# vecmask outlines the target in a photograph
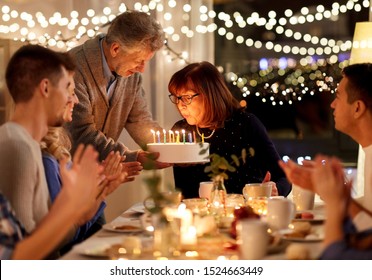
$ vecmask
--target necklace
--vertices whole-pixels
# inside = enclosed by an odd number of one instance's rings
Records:
[[[204,136],[204,139],[208,139],[212,137],[214,135],[215,131],[215,129],[213,129],[213,130],[209,136]],[[196,126],[196,128],[197,132],[200,137],[203,137],[199,130],[198,126]]]

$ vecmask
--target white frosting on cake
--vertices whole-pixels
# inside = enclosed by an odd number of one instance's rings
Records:
[[[151,143],[147,145],[148,150],[152,152],[158,152],[161,154],[157,160],[161,162],[174,163],[186,163],[207,162],[210,160],[208,159],[209,153],[209,143],[184,143]],[[200,156],[200,151],[206,149],[208,151]]]

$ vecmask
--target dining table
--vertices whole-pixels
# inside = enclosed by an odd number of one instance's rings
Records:
[[[106,224],[98,231],[93,235],[82,242],[76,245],[68,252],[59,258],[62,260],[97,260],[117,259],[117,256],[113,256],[110,252],[116,246],[123,244],[124,240],[129,240],[141,243],[142,253],[134,256],[129,254],[128,259],[136,259],[151,260],[158,259],[154,255],[152,251],[154,240],[154,234],[144,229],[143,220],[145,213],[143,202],[138,202],[110,222]],[[320,255],[322,251],[322,245],[324,221],[324,204],[317,202],[311,212],[315,216],[310,222],[313,230],[319,234],[318,238],[314,239],[296,238],[279,238],[275,245],[269,245],[266,256],[262,260],[288,260],[288,250],[290,246],[299,248],[307,252],[307,259],[317,259]],[[229,244],[232,246],[222,246],[218,245],[220,252],[213,252],[213,244],[218,238],[227,241],[234,241],[228,229],[222,229],[218,236],[211,239],[207,237],[198,238],[198,243],[196,247],[191,250],[195,253],[183,252],[173,259],[189,260],[194,259],[216,259],[237,260],[241,259],[238,246],[233,242]],[[294,218],[293,222],[297,221]]]

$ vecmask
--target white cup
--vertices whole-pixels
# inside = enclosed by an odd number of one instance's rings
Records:
[[[243,219],[238,221],[236,228],[237,230],[237,242],[239,246],[240,258],[243,259],[253,260],[256,259],[262,259],[267,254],[268,244],[269,242],[268,227],[267,223],[261,220],[253,219]]]
[[[296,185],[292,185],[292,199],[293,201],[296,205],[296,211],[312,210],[314,207],[314,205],[315,193],[308,190],[302,188]]]
[[[208,181],[204,182],[200,182],[199,187],[199,197],[202,198],[208,198],[206,199],[210,200],[210,196],[213,186],[213,182],[211,181]]]
[[[274,231],[278,230],[287,229],[295,215],[295,206],[293,202],[288,199],[284,198],[280,199],[279,197],[275,199],[268,199],[267,206],[267,212],[266,221],[268,224],[270,229]]]

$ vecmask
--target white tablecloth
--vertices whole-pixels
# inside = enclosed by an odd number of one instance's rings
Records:
[[[100,231],[81,243],[75,246],[67,253],[60,258],[63,260],[78,260],[101,259],[108,259],[103,254],[106,248],[108,248],[114,244],[120,244],[125,237],[131,235],[136,235],[140,238],[145,247],[152,243],[152,236],[148,234],[144,234],[143,232],[121,233],[110,231],[102,228]],[[115,219],[109,224],[120,225],[125,224],[136,225],[140,226],[139,217],[144,213],[142,202],[134,205]],[[309,249],[311,259],[316,259],[320,254],[322,249],[321,242],[295,242]],[[269,253],[264,259],[286,259],[284,248],[282,251],[270,254]],[[316,213],[323,213],[323,207],[320,205],[316,205],[314,211]],[[312,226],[318,230],[323,228],[323,224],[315,224]]]

